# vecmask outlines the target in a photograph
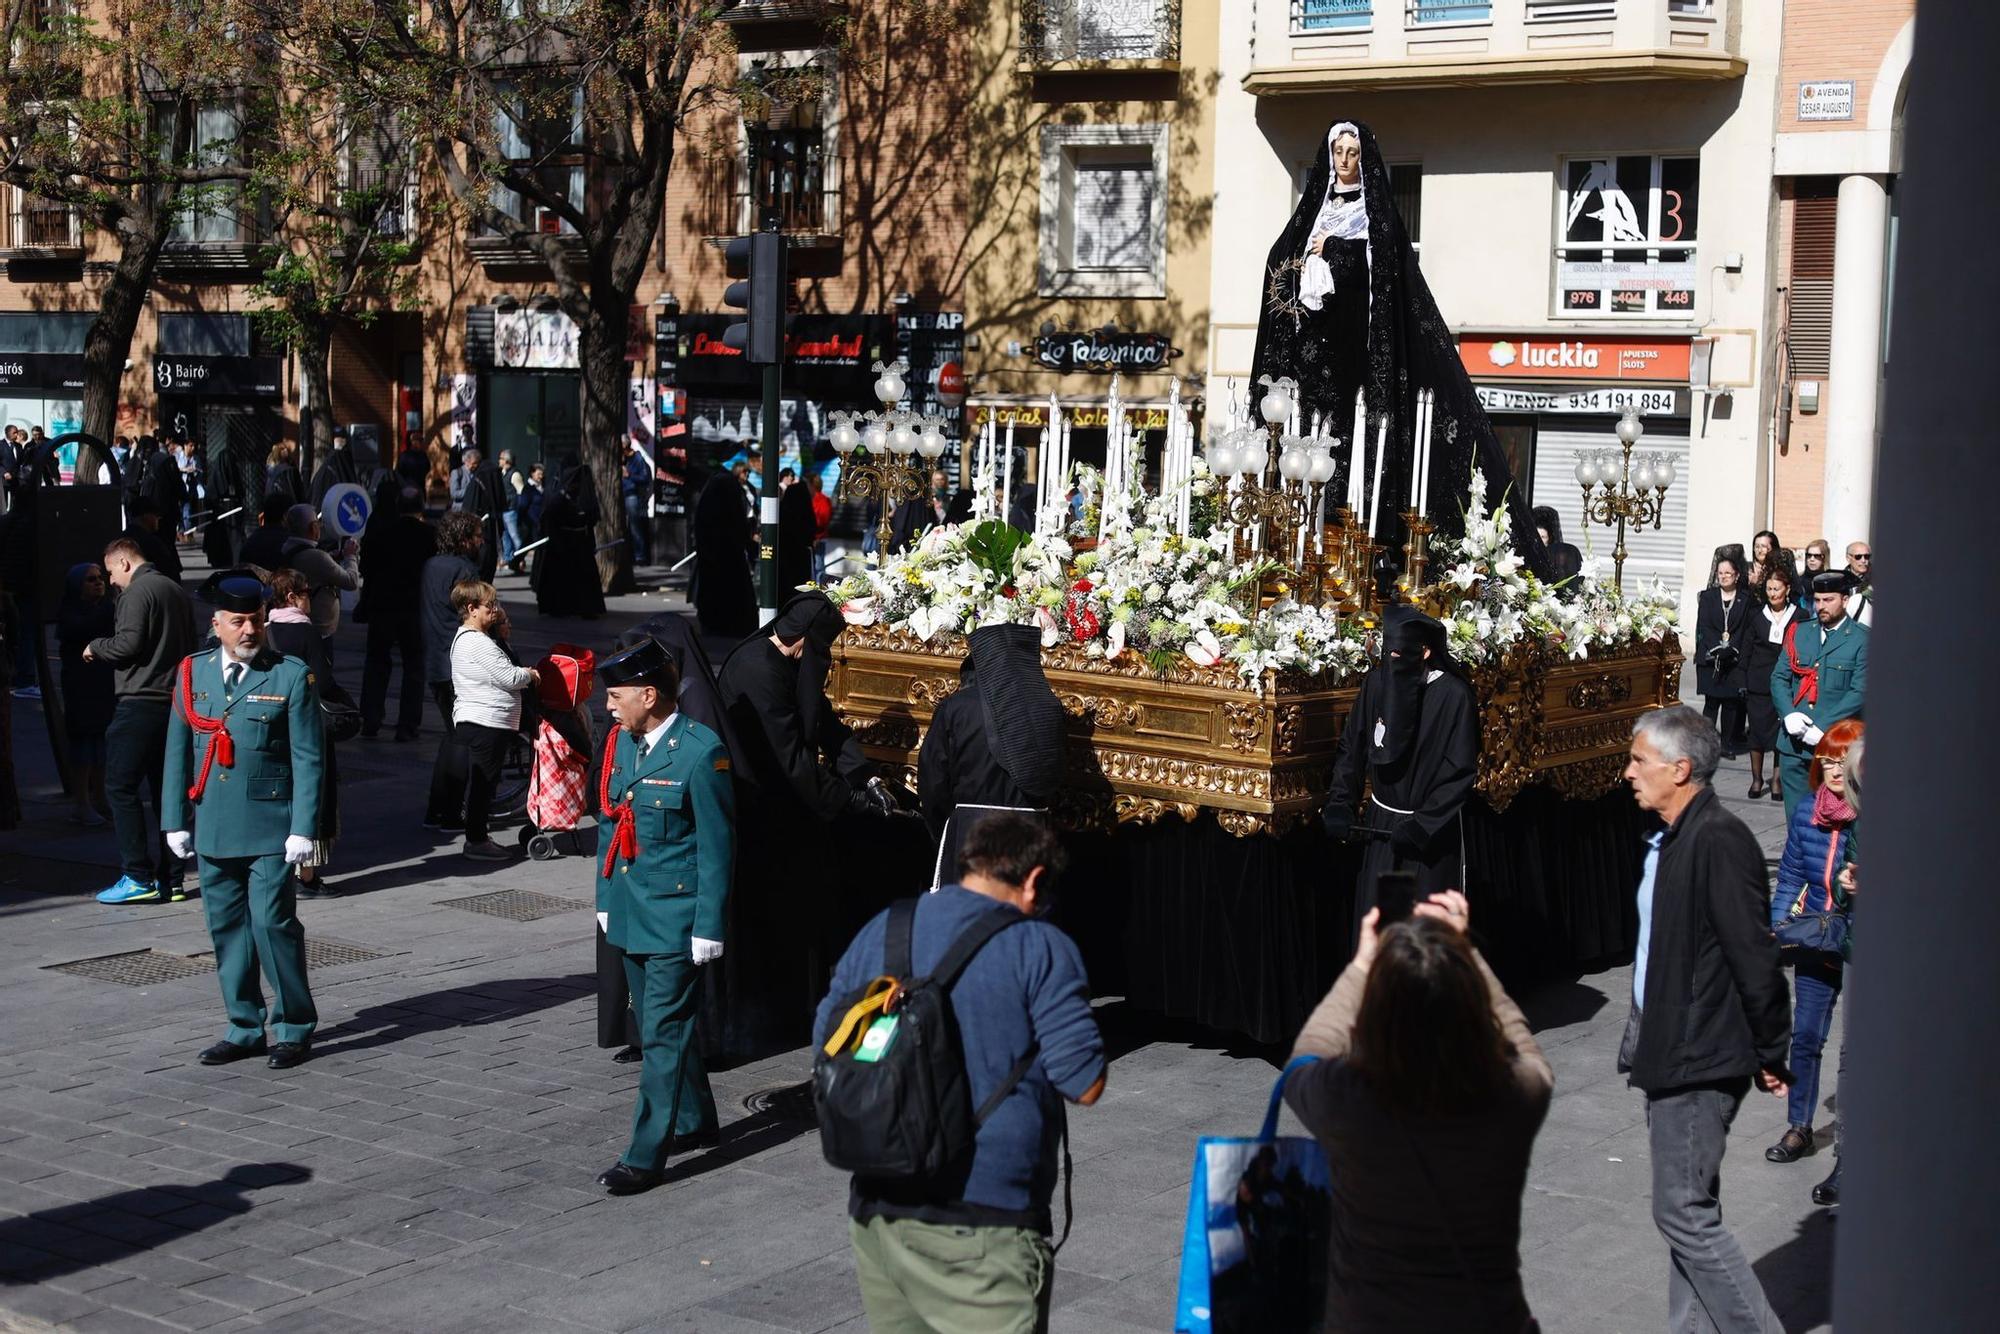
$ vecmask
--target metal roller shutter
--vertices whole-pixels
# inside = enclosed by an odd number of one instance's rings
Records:
[[[1566,541],[1602,559],[1605,576],[1609,578],[1616,539],[1615,527],[1583,523],[1582,493],[1573,476],[1578,454],[1595,450],[1620,451],[1613,418],[1562,419],[1552,427],[1550,417],[1542,416],[1536,440],[1534,495],[1540,503],[1554,506],[1561,520]],[[1668,491],[1662,528],[1627,529],[1625,575],[1628,588],[1656,576],[1678,596],[1682,592],[1687,536],[1687,501],[1691,476],[1688,420],[1649,417],[1635,454],[1660,453],[1673,458],[1678,479]]]

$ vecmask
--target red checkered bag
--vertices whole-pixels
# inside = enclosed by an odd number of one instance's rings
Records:
[[[534,748],[534,764],[526,813],[536,828],[544,832],[574,829],[583,815],[587,813],[590,799],[587,756],[580,752],[544,718],[539,722]]]

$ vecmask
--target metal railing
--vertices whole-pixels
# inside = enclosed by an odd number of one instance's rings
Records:
[[[1074,61],[1091,63],[1136,60],[1179,60],[1182,0],[1021,0],[1021,57],[1031,63]]]
[[[350,168],[344,175],[341,206],[361,223],[371,224],[377,235],[400,238],[413,235],[416,229],[417,183],[414,171],[407,168]]]
[[[9,246],[16,249],[66,249],[79,248],[82,242],[78,216],[73,208],[17,195],[10,215]]]

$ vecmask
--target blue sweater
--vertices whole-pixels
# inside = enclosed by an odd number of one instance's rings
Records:
[[[1040,1053],[1028,1072],[977,1132],[974,1154],[962,1187],[939,1194],[886,1194],[855,1182],[849,1213],[860,1222],[874,1216],[914,1217],[936,1222],[1034,1227],[1048,1233],[1065,1096],[1073,1100],[1086,1092],[1106,1068],[1102,1038],[1090,1009],[1085,971],[1075,942],[1047,922],[1032,920],[1000,932],[972,959],[951,990],[974,1107],[983,1104],[1033,1042]],[[912,966],[919,976],[936,966],[953,940],[976,918],[996,908],[995,900],[954,884],[919,899],[915,920]],[[818,1007],[814,1043],[823,1044],[838,1021],[841,1003],[884,972],[885,910],[863,927],[836,966],[829,994]]]
[[[1843,863],[1848,825],[1827,829],[1812,822],[1814,801],[1809,797],[1800,801],[1793,813],[1779,865],[1770,911],[1773,926],[1796,911],[1825,912],[1834,910],[1834,884]]]

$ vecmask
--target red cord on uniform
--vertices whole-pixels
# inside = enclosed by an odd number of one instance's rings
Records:
[[[188,799],[197,802],[201,799],[212,765],[219,762],[224,768],[233,768],[234,758],[233,740],[227,729],[227,717],[206,718],[195,711],[192,688],[193,657],[182,661],[180,702],[184,718],[192,730],[205,737],[207,742],[193,783],[187,791]]]
[[[606,851],[601,874],[609,877],[616,859],[621,856],[629,862],[636,859],[638,850],[635,815],[630,800],[614,806],[610,798],[610,781],[614,769],[618,729],[615,725],[606,743],[604,762],[601,769],[599,797],[602,816],[615,822],[612,837]]]

